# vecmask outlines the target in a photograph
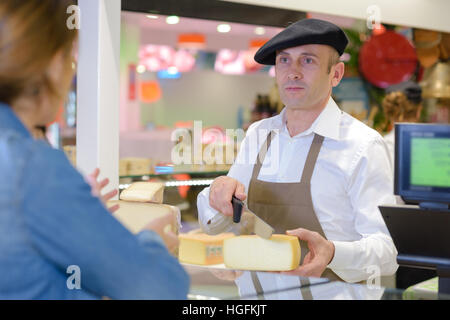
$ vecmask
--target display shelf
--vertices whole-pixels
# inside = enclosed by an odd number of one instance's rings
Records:
[[[125,175],[118,177],[121,179],[125,179],[127,178],[139,180],[147,180],[153,178],[164,178],[179,174],[187,174],[193,177],[210,177],[215,176],[226,175],[231,167],[231,165],[220,165],[220,167],[213,168],[199,165],[177,165],[172,167],[170,166],[165,167],[163,166],[156,166],[162,169],[160,170],[165,172],[152,173],[144,175]]]
[[[228,169],[227,171],[176,171],[168,173],[157,173],[145,175],[131,175],[121,176],[118,178],[123,179],[127,178],[136,179],[147,180],[152,178],[156,178],[167,177],[179,174],[187,174],[193,176],[199,177],[204,176],[216,176],[225,175],[228,173]]]
[[[214,179],[219,176],[228,174],[228,170],[219,170],[215,171],[201,170],[196,170],[188,169],[185,167],[180,167],[178,168],[174,168],[173,172],[163,173],[157,173],[145,175],[132,175],[120,176],[119,190],[125,189],[131,183],[137,181],[147,181],[156,178],[158,178],[164,182],[166,187],[193,186],[209,186]],[[181,174],[186,174],[191,177],[188,179],[175,179],[174,175],[175,176]]]

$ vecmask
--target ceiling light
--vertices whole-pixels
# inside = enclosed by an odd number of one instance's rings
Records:
[[[172,75],[177,74],[179,72],[177,68],[178,67],[171,66],[173,67],[169,67],[167,70],[168,73]]]
[[[265,33],[266,32],[264,27],[256,27],[254,31],[255,34],[258,35],[264,35]]]
[[[230,31],[231,30],[231,26],[228,24],[219,24],[217,27],[217,31],[221,33],[226,33]]]
[[[141,74],[142,72],[143,74],[146,70],[146,67],[143,65],[139,65],[136,67],[136,71]]]
[[[159,17],[155,15],[146,15],[147,18],[152,19],[158,19]]]
[[[166,23],[169,24],[175,24],[179,23],[180,19],[178,16],[168,16],[166,19]]]

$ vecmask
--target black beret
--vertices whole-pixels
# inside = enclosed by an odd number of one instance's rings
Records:
[[[386,93],[396,92],[400,92],[404,93],[408,100],[409,100],[415,103],[420,103],[422,100],[422,89],[419,84],[418,84],[413,81],[407,81],[397,84],[393,85],[386,88]]]
[[[255,54],[254,59],[257,63],[268,65],[275,65],[276,51],[292,47],[309,44],[321,44],[328,45],[336,49],[339,55],[342,55],[348,43],[348,40],[343,30],[334,24],[327,21],[316,19],[303,19],[292,24],[276,35],[262,46]]]

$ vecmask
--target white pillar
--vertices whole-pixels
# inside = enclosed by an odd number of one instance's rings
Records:
[[[120,26],[121,0],[79,0],[80,16],[79,47],[77,77],[77,130],[76,134],[77,146],[77,167],[84,174],[90,173],[98,166],[101,171],[100,179],[106,177],[110,179],[110,184],[107,189],[118,188],[119,182],[118,163],[119,149],[119,76],[120,40]]]

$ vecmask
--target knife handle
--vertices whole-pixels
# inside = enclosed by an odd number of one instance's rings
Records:
[[[244,205],[242,201],[233,195],[232,197],[233,215],[233,222],[235,223],[239,223],[241,219],[242,212]]]

